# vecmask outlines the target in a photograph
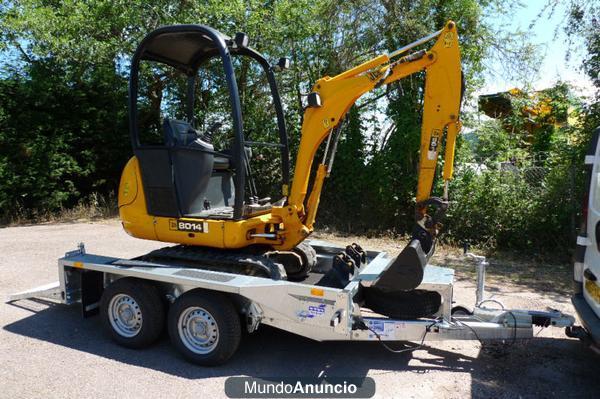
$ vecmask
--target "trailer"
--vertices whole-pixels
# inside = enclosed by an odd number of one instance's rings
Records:
[[[174,346],[190,361],[204,365],[214,365],[226,362],[238,348],[243,328],[252,333],[264,324],[318,341],[379,341],[389,349],[386,341],[413,341],[421,345],[427,341],[456,340],[516,340],[533,338],[533,326],[572,327],[575,319],[556,310],[542,311],[507,309],[497,300],[485,300],[485,258],[469,254],[477,263],[477,299],[473,308],[453,307],[454,270],[427,264],[419,290],[439,293],[442,299],[439,309],[429,318],[397,319],[380,315],[366,308],[360,290],[373,284],[393,259],[384,252],[366,251],[366,264],[355,271],[349,283],[343,289],[316,285],[317,278],[330,268],[333,259],[343,248],[324,242],[312,240],[310,244],[317,254],[317,266],[304,281],[298,282],[215,271],[194,267],[143,261],[143,257],[123,259],[87,253],[83,244],[58,260],[59,282],[9,296],[9,301],[38,297],[55,299],[66,305],[80,304],[84,318],[100,312],[107,330],[114,340],[125,346],[137,348],[149,345],[158,338],[166,326]]]

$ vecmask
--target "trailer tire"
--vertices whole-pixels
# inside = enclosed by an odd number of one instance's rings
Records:
[[[431,316],[439,310],[441,303],[441,298],[440,294],[434,291],[419,290],[388,292],[372,287],[364,288],[365,306],[377,313],[396,319],[414,319]]]
[[[221,365],[231,358],[239,346],[242,335],[240,317],[231,301],[222,293],[210,291],[195,290],[182,295],[174,302],[169,311],[167,324],[169,335],[174,346],[185,358],[193,363],[205,366],[212,366]]]
[[[105,329],[114,341],[123,346],[137,349],[147,347],[156,341],[164,330],[165,316],[165,307],[157,287],[145,281],[132,278],[122,278],[109,285],[103,292],[100,303],[100,312],[103,324]]]

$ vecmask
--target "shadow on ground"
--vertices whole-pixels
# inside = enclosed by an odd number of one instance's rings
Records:
[[[473,352],[479,354],[475,357],[466,356],[458,351],[440,350],[440,346],[451,348],[450,344],[439,344],[414,352],[395,354],[388,352],[379,343],[353,342],[338,342],[320,343],[268,327],[262,326],[257,333],[245,336],[238,352],[226,365],[214,368],[205,368],[188,364],[176,353],[165,336],[153,347],[143,350],[131,350],[117,346],[102,332],[99,317],[82,319],[78,308],[36,300],[27,300],[10,304],[30,311],[31,315],[4,327],[6,331],[118,361],[123,363],[155,370],[188,379],[199,379],[211,377],[244,375],[261,377],[284,376],[324,376],[364,377],[372,370],[377,375],[393,372],[424,373],[436,371],[470,373],[472,382],[471,392],[474,397],[508,397],[571,396],[573,392],[570,387],[578,386],[577,396],[596,394],[596,380],[600,370],[596,356],[586,351],[576,340],[539,338],[525,343],[516,343],[510,347],[488,346]],[[439,378],[446,378],[442,373]]]

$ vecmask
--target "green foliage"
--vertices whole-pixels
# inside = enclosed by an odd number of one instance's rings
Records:
[[[579,213],[585,187],[583,156],[592,132],[581,126],[542,124],[535,130],[532,138],[517,121],[521,108],[517,107],[514,115],[507,116],[510,120],[511,132],[501,127],[507,123],[495,120],[483,123],[476,128],[473,155],[477,164],[459,165],[458,172],[451,186],[453,204],[448,215],[445,236],[449,241],[467,241],[494,247],[524,250],[533,249],[566,254],[571,250],[579,220]],[[553,121],[565,119],[568,111],[574,119],[581,119],[580,105],[563,83],[544,92],[550,99],[554,111],[543,117]]]
[[[477,128],[474,137],[473,152],[476,162],[494,163],[509,160],[513,158],[522,158],[523,154],[523,139],[517,134],[512,134],[503,129],[498,120],[483,121]]]
[[[549,18],[557,12],[557,8],[562,5],[566,11],[561,26],[567,36],[567,42],[570,51],[565,55],[568,61],[572,50],[585,50],[585,55],[581,67],[588,76],[595,89],[591,97],[583,107],[582,114],[583,130],[591,131],[600,125],[600,18],[600,3],[595,0],[547,0],[543,11],[539,16],[546,14]],[[583,49],[579,45],[583,40]]]
[[[576,192],[573,169],[563,166],[552,169],[545,177],[530,173],[527,168],[517,171],[490,170],[480,174],[469,171],[460,175],[452,185],[453,203],[447,218],[445,232],[446,239],[458,243],[466,241],[491,247],[508,248],[522,250],[535,249],[555,252],[571,250],[572,246],[576,213],[578,209],[578,201],[572,200],[582,192]]]
[[[93,192],[108,192],[115,189],[120,171],[130,150],[127,142],[122,139],[126,121],[124,109],[126,90],[126,82],[123,78],[116,76],[113,70],[100,67],[90,70],[85,81],[73,81],[70,69],[47,60],[41,60],[28,64],[25,76],[14,75],[0,81],[0,156],[0,208],[5,216],[19,211],[24,214],[73,206],[81,196]]]
[[[17,2],[3,2],[0,11],[0,36],[3,40],[2,91],[3,101],[0,105],[2,127],[2,154],[0,169],[5,182],[0,189],[3,213],[8,213],[17,208],[49,210],[71,205],[94,191],[106,192],[115,188],[121,167],[129,156],[125,107],[127,68],[130,55],[145,34],[161,25],[177,23],[204,23],[229,34],[244,30],[251,39],[251,44],[273,60],[284,55],[292,56],[293,69],[278,76],[293,153],[298,143],[303,109],[302,96],[320,76],[336,74],[378,53],[400,46],[440,27],[447,19],[454,18],[459,24],[463,41],[463,59],[468,78],[474,81],[482,69],[483,51],[480,37],[492,38],[481,18],[483,8],[500,2],[488,1],[481,6],[475,0],[404,2],[355,0],[343,3],[328,0],[308,1],[236,1],[174,2],[165,0],[143,1],[66,1],[24,0]],[[369,154],[375,165],[370,168],[384,184],[387,178],[397,180],[375,195],[374,201],[396,198],[380,215],[399,214],[385,223],[403,222],[403,217],[395,209],[411,205],[411,191],[414,186],[415,152],[418,146],[421,77],[408,84],[389,91],[388,114],[399,124],[402,137],[390,139],[382,154]],[[180,111],[170,88],[169,75],[152,68],[143,74],[148,83],[140,98],[141,121],[147,132],[160,132],[160,111]],[[260,104],[260,85],[253,85],[243,66],[239,79],[246,124],[256,141],[273,139],[274,125],[268,114],[269,107]],[[275,191],[277,166],[270,162],[274,154],[266,152],[256,162],[258,185],[271,193]],[[355,174],[351,167],[339,170],[339,181],[351,181]],[[342,154],[352,140],[343,139],[340,148]],[[219,104],[213,102],[208,108],[218,108]],[[162,109],[160,100],[165,100],[166,106]],[[370,150],[364,147],[365,158]]]
[[[370,211],[365,200],[369,187],[369,182],[372,178],[366,166],[366,159],[364,138],[362,134],[363,126],[360,111],[354,106],[347,115],[347,121],[338,145],[332,172],[324,188],[321,201],[325,205],[319,215],[320,223],[352,231],[363,230]],[[339,215],[348,216],[343,218]]]

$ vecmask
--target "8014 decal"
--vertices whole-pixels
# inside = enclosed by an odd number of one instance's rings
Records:
[[[169,226],[170,230],[182,231],[186,232],[207,233],[208,231],[208,222],[195,222],[177,219],[169,219]]]

